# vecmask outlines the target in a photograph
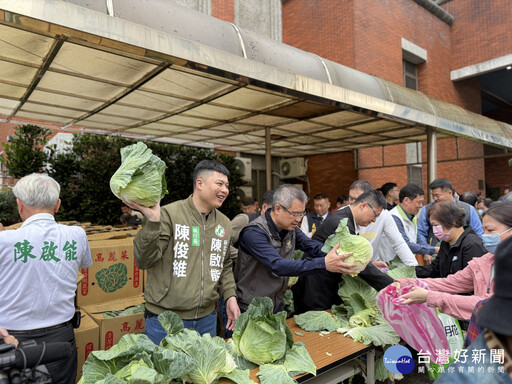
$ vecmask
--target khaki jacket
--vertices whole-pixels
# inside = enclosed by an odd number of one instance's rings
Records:
[[[149,311],[159,314],[167,310],[172,310],[185,320],[197,319],[209,315],[213,310],[220,293],[225,300],[237,294],[232,269],[232,262],[229,256],[229,248],[232,231],[229,219],[219,211],[215,209],[207,216],[198,212],[191,197],[169,204],[161,208],[161,222],[149,222],[143,227],[134,240],[134,255],[137,267],[149,271],[145,291],[146,306]]]

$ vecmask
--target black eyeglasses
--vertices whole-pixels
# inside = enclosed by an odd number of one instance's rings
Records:
[[[374,214],[376,219],[377,218],[378,218],[380,214],[377,214],[377,213],[373,208],[371,204],[367,202],[367,204],[370,208]]]
[[[303,218],[306,214],[306,212],[290,212],[286,207],[282,206],[281,206],[285,211],[291,215],[296,218]]]

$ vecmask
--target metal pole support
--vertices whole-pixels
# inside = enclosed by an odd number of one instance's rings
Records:
[[[427,187],[433,181],[437,178],[437,146],[436,129],[432,127],[427,127]],[[430,193],[428,193],[428,200],[429,204],[432,201],[432,197]]]

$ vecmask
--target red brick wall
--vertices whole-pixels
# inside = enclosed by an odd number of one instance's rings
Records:
[[[296,47],[316,54],[322,57],[345,65],[354,68],[355,48],[354,24],[355,20],[353,13],[354,1],[326,0],[321,1],[299,0],[286,1],[282,6],[282,30],[283,42]]]
[[[359,171],[359,179],[368,181],[375,189],[380,188],[384,184],[388,182],[393,182],[397,184],[398,188],[401,188],[407,184],[407,166],[397,166],[397,167],[366,169]]]
[[[494,188],[499,188],[499,195],[502,195],[505,188],[508,188],[512,190],[512,167],[508,167],[508,159],[512,158],[512,154],[508,156],[492,158],[485,159],[485,179],[487,183]]]
[[[337,197],[342,194],[348,194],[348,188],[353,181],[357,180],[357,173],[355,170],[353,153],[349,151],[330,154],[309,156],[305,157],[308,161],[307,165],[308,169],[307,173],[310,187],[309,195],[310,199],[318,193],[324,193],[328,195],[331,203],[331,208],[335,208]]]
[[[450,79],[452,43],[450,32],[450,26],[411,0],[371,0],[341,1],[335,0],[318,2],[306,0],[292,0],[283,4],[283,42],[369,74],[375,75],[398,84],[403,84],[401,37],[427,50],[427,62],[418,66],[418,86],[420,91],[432,97],[458,105],[477,113],[481,111],[478,79],[455,85]]]
[[[458,52],[461,44],[472,48],[472,54],[477,56],[481,45],[494,44],[486,38],[474,39],[469,45],[465,40],[471,28],[474,35],[486,35],[473,32],[487,30],[483,26],[476,30],[471,25],[471,20],[478,19],[482,23],[494,23],[494,16],[482,16],[478,14],[481,5],[475,8],[467,5],[466,0],[451,0],[455,11],[455,23],[451,27],[411,0],[384,0],[330,1],[316,2],[305,0],[291,0],[283,4],[283,42],[370,74],[401,84],[403,79],[401,41],[402,37],[427,50],[427,62],[418,66],[418,89],[427,95],[462,107],[477,113],[481,112],[480,84],[477,78],[454,83],[450,79],[450,71],[454,68],[452,64],[452,52]],[[358,168],[385,167],[378,169],[360,169],[357,178],[369,180],[376,188],[389,180],[403,186],[407,181],[407,166],[391,166],[405,164],[405,145],[358,150]],[[445,177],[452,180],[458,191],[472,190],[478,192],[478,180],[484,180],[484,160],[457,161],[457,147],[455,138],[438,141],[438,177]],[[459,139],[459,158],[479,156],[483,154],[482,145],[473,141]],[[426,170],[426,143],[422,143],[424,151],[424,189],[427,185]],[[488,52],[498,52],[511,51],[497,46],[496,41],[493,48],[484,48]],[[501,33],[509,29],[501,23],[502,17],[496,16]],[[501,13],[494,3],[490,13]],[[310,172],[316,172],[315,165],[310,163]],[[512,2],[499,0],[502,7]],[[311,188],[316,189],[314,182],[310,179]],[[512,12],[510,5],[505,13]],[[479,0],[469,0],[474,4]],[[508,41],[508,37],[499,41]],[[330,162],[319,162],[324,165]]]
[[[457,140],[451,138],[437,141],[437,177],[444,177],[452,181],[457,191],[486,192],[479,189],[478,180],[485,180],[484,159],[473,159],[483,155],[483,144],[474,141],[460,138],[458,146],[458,158],[472,160],[457,160]],[[383,159],[383,147],[362,149],[358,151],[359,179],[368,180],[376,189],[386,182],[395,182],[400,187],[407,184],[407,171],[405,153],[405,146],[385,146]],[[426,142],[422,142],[423,182],[423,189],[427,190],[428,185],[427,172]]]
[[[212,16],[222,20],[234,23],[234,0],[212,0],[211,4],[212,10]]]
[[[472,0],[453,0],[441,6],[454,16],[455,20],[450,32],[453,43],[451,69],[455,69],[471,65],[509,54],[512,50],[512,36],[510,29],[512,18],[512,0],[494,0],[490,1]]]
[[[479,189],[478,180],[484,180],[485,171],[484,170],[484,159],[476,159],[474,160],[456,161],[442,162],[437,164],[437,178],[443,177],[450,180],[455,190],[460,194],[466,191],[471,191],[476,193],[480,192],[484,193],[484,190]]]

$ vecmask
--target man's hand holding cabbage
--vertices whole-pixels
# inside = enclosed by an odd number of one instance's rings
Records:
[[[339,247],[339,242],[329,251],[325,257],[325,266],[327,271],[338,273],[343,273],[354,274],[357,264],[353,263],[346,263],[345,260],[353,255],[353,253],[338,254],[337,251]]]

